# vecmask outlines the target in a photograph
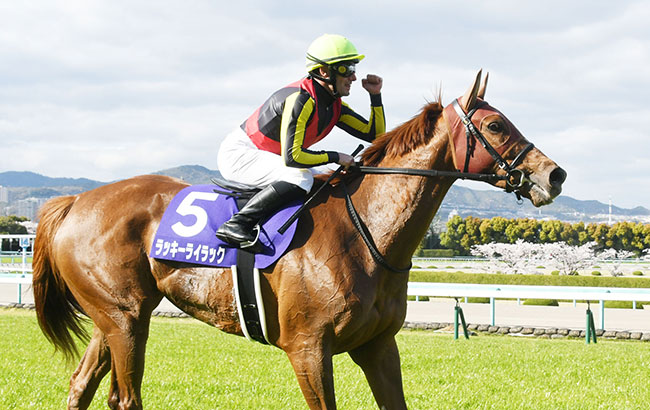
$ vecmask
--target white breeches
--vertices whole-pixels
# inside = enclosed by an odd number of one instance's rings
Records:
[[[296,185],[309,192],[313,184],[313,170],[308,168],[294,168],[286,166],[281,156],[258,148],[253,143],[241,128],[238,127],[226,136],[219,149],[217,158],[219,170],[223,177],[232,181],[262,187],[267,186],[274,182],[283,181]]]

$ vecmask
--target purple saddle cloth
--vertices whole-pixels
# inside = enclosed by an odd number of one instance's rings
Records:
[[[229,267],[236,264],[237,249],[233,248],[216,238],[215,231],[238,210],[235,198],[214,192],[215,185],[194,185],[181,190],[172,200],[165,211],[153,241],[150,257],[159,259],[218,267]],[[255,255],[255,267],[259,269],[265,268],[277,261],[287,249],[295,233],[297,222],[296,220],[283,235],[276,232],[302,204],[301,199],[288,204],[261,224],[260,240],[265,248],[265,252]]]

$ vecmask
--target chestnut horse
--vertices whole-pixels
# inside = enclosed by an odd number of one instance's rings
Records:
[[[171,198],[188,184],[174,178],[148,175],[120,181],[77,195],[54,198],[42,207],[35,246],[33,284],[38,321],[46,337],[70,358],[76,353],[73,335],[84,335],[78,312],[84,312],[95,324],[87,349],[70,381],[68,409],[87,409],[103,377],[111,370],[108,406],[112,409],[142,409],[141,388],[151,313],[164,296],[188,314],[226,332],[242,335],[229,269],[205,267],[153,259],[148,256],[157,227]],[[396,337],[406,316],[408,274],[391,271],[376,262],[347,215],[341,184],[324,188],[300,218],[297,233],[287,253],[279,261],[262,271],[261,280],[269,342],[286,352],[310,409],[335,409],[332,356],[346,351],[362,369],[380,409],[406,409]],[[455,178],[396,175],[355,175],[345,177],[349,193],[383,257],[392,267],[405,268]],[[465,134],[456,112],[436,102],[426,105],[419,115],[379,138],[361,155],[364,166],[453,171],[461,167],[465,157],[456,160],[454,134]],[[480,105],[472,121],[493,147],[501,150],[503,160],[510,161],[530,145],[504,116],[484,102],[485,87],[480,71],[467,93],[458,100],[465,113]],[[548,204],[560,193],[566,173],[535,147],[519,159],[517,169],[523,173],[519,193],[537,206]],[[479,171],[503,175],[504,171],[491,159]],[[493,184],[506,189],[505,180]]]

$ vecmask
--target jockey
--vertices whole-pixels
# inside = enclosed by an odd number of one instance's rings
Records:
[[[254,245],[256,241],[255,227],[261,220],[289,202],[304,196],[311,189],[313,182],[313,167],[330,163],[336,163],[347,168],[354,164],[354,158],[348,154],[334,151],[316,151],[307,149],[325,137],[335,125],[356,137],[369,142],[385,131],[385,117],[381,99],[382,77],[370,74],[362,82],[362,87],[370,93],[371,111],[368,121],[353,111],[341,98],[350,94],[351,84],[356,80],[355,65],[364,58],[347,38],[339,35],[325,34],[313,41],[306,53],[307,76],[275,92],[239,127],[226,136],[218,151],[218,166],[223,178],[233,181],[263,188],[242,209],[216,231],[216,237],[232,246],[244,248]]]

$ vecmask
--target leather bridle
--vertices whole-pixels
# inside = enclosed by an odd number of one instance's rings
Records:
[[[506,191],[515,193],[518,199],[522,199],[519,190],[531,181],[526,177],[524,171],[516,168],[523,160],[526,155],[534,148],[534,144],[529,142],[513,160],[510,164],[499,154],[480,131],[473,123],[471,119],[480,106],[478,105],[465,114],[457,99],[452,102],[452,106],[464,126],[467,139],[467,147],[472,146],[472,137],[479,142],[495,161],[499,168],[503,169],[506,173],[506,178],[501,178],[506,180]],[[469,166],[470,156],[470,150],[467,148],[463,173],[467,172]]]
[[[398,174],[431,177],[451,177],[459,179],[489,182],[497,182],[502,180],[506,182],[506,192],[514,192],[519,200],[521,199],[520,190],[530,181],[523,170],[517,168],[529,152],[534,148],[534,144],[529,142],[509,164],[497,151],[473,123],[471,118],[480,106],[475,107],[466,115],[457,100],[453,100],[452,106],[463,124],[467,140],[467,148],[463,171],[449,171],[408,168],[400,168],[357,166],[351,169],[352,173],[356,171],[365,174]],[[502,175],[495,173],[472,173],[468,172],[471,157],[469,147],[473,146],[473,140],[477,140],[485,149],[494,160],[498,167],[504,170],[506,174]]]
[[[473,123],[471,118],[481,105],[477,105],[466,114],[456,99],[452,103],[453,108],[464,126],[467,140],[467,147],[463,171],[446,171],[405,168],[393,168],[358,166],[352,168],[350,173],[359,172],[365,174],[398,174],[431,177],[451,177],[462,179],[491,182],[503,180],[506,182],[506,192],[514,192],[520,202],[521,196],[520,190],[530,181],[524,171],[515,167],[521,164],[525,156],[534,148],[534,144],[529,142],[509,164],[497,151]],[[389,264],[377,248],[368,229],[353,205],[351,197],[344,180],[342,184],[345,197],[347,211],[353,224],[360,234],[372,257],[380,266],[397,273],[406,273],[410,271],[411,264],[405,268],[397,268]],[[473,145],[473,139],[478,141],[494,160],[498,167],[505,171],[506,175],[500,175],[496,173],[472,173],[468,172],[471,154],[470,149]]]

